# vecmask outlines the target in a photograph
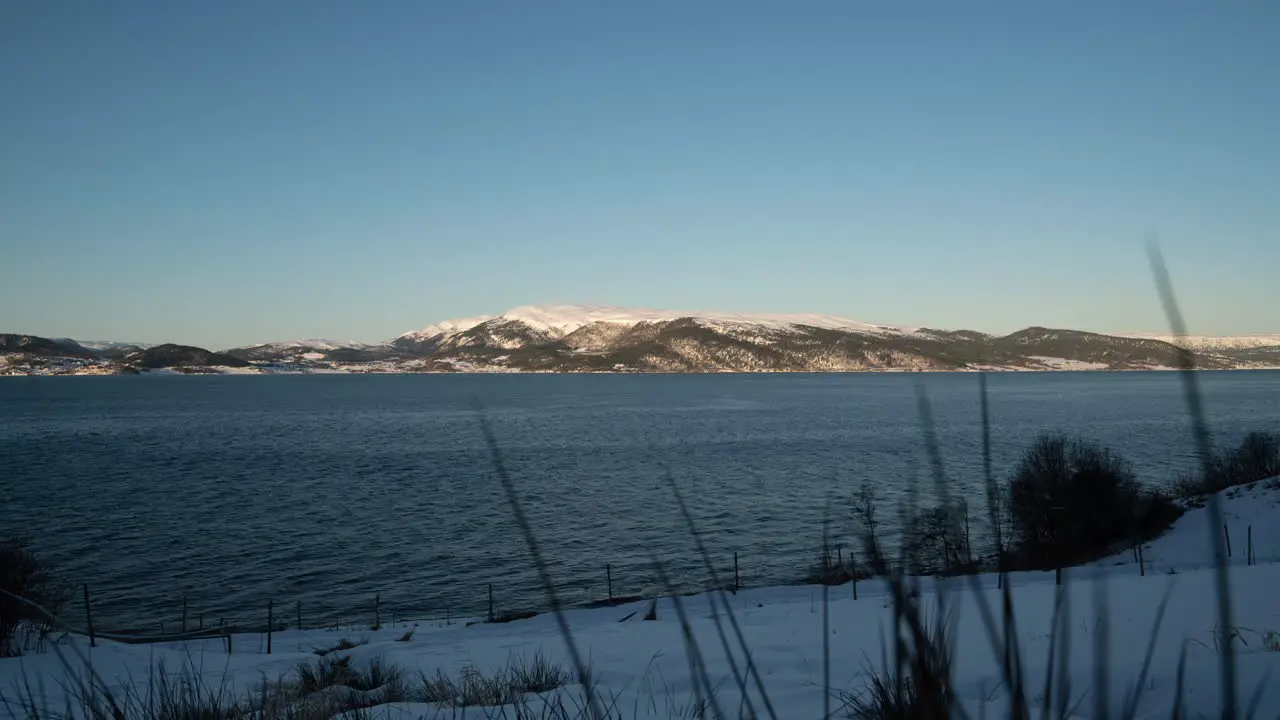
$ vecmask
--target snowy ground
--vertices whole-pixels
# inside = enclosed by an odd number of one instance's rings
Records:
[[[1190,717],[1220,715],[1218,668],[1223,652],[1217,621],[1207,509],[1193,508],[1163,537],[1145,546],[1146,575],[1141,577],[1130,553],[1065,572],[1068,618],[1057,641],[1069,640],[1070,698],[1079,704],[1072,717],[1097,717],[1094,650],[1104,638],[1111,715],[1116,716],[1138,679],[1161,599],[1169,592],[1169,602],[1136,717],[1170,717],[1180,650],[1187,648],[1186,701]],[[236,635],[231,656],[220,639],[167,645],[132,646],[103,642],[91,650],[83,637],[69,637],[60,644],[61,652],[78,667],[77,651],[89,658],[95,671],[115,687],[144,682],[158,665],[171,673],[198,671],[210,687],[249,694],[264,680],[290,679],[300,663],[316,664],[315,649],[333,646],[342,638],[368,642],[344,653],[357,668],[377,659],[402,667],[412,677],[441,670],[457,679],[468,666],[486,673],[503,668],[512,658],[540,652],[567,665],[566,646],[551,615],[503,624],[401,623],[375,632],[367,628],[281,632],[273,637],[273,655],[266,655],[263,635]],[[818,718],[824,713],[823,590],[818,587],[748,589],[735,595],[699,595],[681,599],[726,716],[739,717],[741,695],[713,622],[712,601],[724,596],[741,626],[777,718]],[[657,602],[657,620],[643,621],[648,602],[609,608],[570,611],[567,615],[583,655],[617,716],[666,717],[686,714],[696,701],[674,598]],[[1223,492],[1222,505],[1234,548],[1230,569],[1239,696],[1243,710],[1257,686],[1280,668],[1280,650],[1268,636],[1280,628],[1280,492],[1265,483]],[[942,597],[953,614],[956,683],[960,702],[971,716],[1005,717],[1008,703],[997,656],[978,611],[977,592],[998,608],[995,576],[952,579],[947,586],[926,580],[921,601],[933,613]],[[830,682],[833,691],[857,692],[865,685],[868,671],[881,665],[882,639],[892,623],[884,586],[864,580],[854,601],[850,584],[829,589]],[[1033,698],[1041,692],[1050,648],[1055,588],[1053,573],[1024,573],[1013,576],[1018,641]],[[9,700],[24,677],[43,685],[44,701],[61,710],[68,669],[55,653],[0,660],[0,690]],[[397,703],[376,707],[375,714],[391,718],[456,717],[459,712],[421,703]],[[1280,716],[1279,676],[1262,690],[1258,718]],[[1256,566],[1244,564],[1247,526],[1252,525]],[[754,688],[748,692],[760,717],[768,716]],[[830,712],[844,716],[839,700],[831,700]],[[470,710],[470,717],[494,716],[496,712]],[[746,664],[736,647],[732,653],[740,668]],[[411,628],[412,639],[398,641]],[[577,697],[576,687],[561,692]]]
[[[1223,535],[1224,547],[1229,539],[1231,552],[1227,563],[1234,566],[1245,565],[1251,537],[1253,555],[1256,561],[1263,564],[1280,563],[1280,478],[1227,489],[1218,495],[1222,523],[1214,527],[1213,533]],[[1170,530],[1155,541],[1144,545],[1142,559],[1147,573],[1179,573],[1191,570],[1212,568],[1219,564],[1210,545],[1210,514],[1202,501],[1183,502],[1189,509]],[[1136,566],[1137,560],[1131,552],[1123,552],[1114,557],[1096,562],[1101,566]]]

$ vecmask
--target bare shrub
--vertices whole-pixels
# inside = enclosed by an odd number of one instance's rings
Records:
[[[1255,431],[1247,434],[1236,448],[1214,454],[1205,467],[1196,472],[1184,473],[1173,481],[1173,493],[1180,497],[1191,498],[1221,491],[1230,488],[1280,476],[1280,434]]]
[[[54,616],[58,615],[71,598],[70,588],[58,579],[50,566],[39,558],[31,548],[31,538],[17,535],[0,542],[0,633],[0,657],[20,654],[23,650],[42,643],[53,629]]]
[[[821,549],[813,564],[802,579],[805,584],[838,585],[854,579],[856,570],[852,551],[846,560],[840,548],[827,543]]]
[[[1141,488],[1128,461],[1107,449],[1081,441],[1043,434],[1026,452],[1017,467],[1009,486],[1005,504],[1012,533],[1011,546],[1015,562],[1034,568],[1058,567],[1094,559],[1113,549],[1119,541],[1132,542],[1146,539],[1161,531],[1181,512],[1168,498]]]
[[[945,506],[930,507],[918,512],[912,520],[904,543],[908,566],[914,574],[955,574],[974,570],[965,527],[967,520],[967,505],[958,504],[949,507]]]

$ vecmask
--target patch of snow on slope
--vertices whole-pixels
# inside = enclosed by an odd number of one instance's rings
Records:
[[[1028,356],[1028,357],[1056,370],[1073,371],[1082,371],[1105,370],[1110,367],[1105,363],[1094,363],[1071,359],[1043,356]]]
[[[262,374],[260,368],[254,367],[211,366],[210,368],[220,374],[225,375],[257,375]]]

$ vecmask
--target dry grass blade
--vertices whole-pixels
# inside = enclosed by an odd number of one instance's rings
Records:
[[[1210,477],[1214,455],[1211,439],[1195,372],[1194,356],[1189,349],[1179,348],[1178,355],[1185,398],[1192,423],[1193,437],[1204,476]],[[1152,238],[1147,245],[1152,271],[1163,308],[1175,337],[1186,336],[1186,327],[1177,304],[1171,280],[1159,248]],[[1228,572],[1225,562],[1219,562],[1214,565],[1219,627],[1224,634],[1222,640],[1225,647],[1230,648],[1230,637],[1226,634],[1232,626]],[[1233,719],[1237,716],[1236,679],[1236,659],[1233,652],[1224,652],[1220,659],[1223,717]],[[1222,512],[1219,497],[1215,494],[1208,497],[1210,543],[1215,558],[1225,558],[1223,536],[1216,531],[1222,524]]]
[[[823,694],[823,718],[831,718],[831,713],[830,701],[832,696],[831,683],[830,626],[830,584],[825,582],[822,585],[822,636]],[[824,508],[823,527],[823,548],[829,547],[830,529],[830,502],[829,499]]]
[[[1185,674],[1188,644],[1184,642],[1180,650],[1176,674],[1174,698],[1174,702],[1170,717],[1174,720],[1179,720],[1183,715],[1183,700],[1185,689]]]
[[[1171,581],[1165,592],[1158,607],[1152,630],[1149,637],[1138,679],[1122,715],[1123,720],[1132,720],[1137,717],[1138,706],[1145,688],[1156,645],[1167,607],[1171,597],[1173,585]]]
[[[1062,637],[1058,640],[1058,656],[1056,661],[1058,666],[1057,719],[1064,720],[1069,716],[1068,709],[1071,691],[1071,678],[1069,661],[1071,650],[1071,606],[1070,595],[1065,585],[1062,589],[1063,601],[1061,607],[1062,616],[1059,628]]]
[[[682,599],[671,583],[660,561],[651,552],[650,557],[661,584],[672,600],[681,628],[691,672],[691,677],[695,691],[695,703],[701,705],[705,702],[718,720],[724,720],[724,713],[716,698],[716,692],[710,681],[701,649],[694,635]]]
[[[1001,589],[1003,646],[1003,664],[1010,679],[1010,690],[1011,716],[1015,718],[1025,718],[1029,717],[1022,667],[1021,651],[1017,640],[1017,626],[1011,587],[1006,577]]]
[[[987,599],[980,575],[969,575],[971,591],[983,626],[994,653],[1002,658],[1001,667],[1003,681],[1010,690],[1010,705],[1008,715],[1012,720],[1025,720],[1030,717],[1025,690],[1021,676],[1021,660],[1015,634],[1016,629],[1010,585],[1008,581],[998,508],[999,492],[992,469],[990,441],[990,419],[987,381],[984,373],[979,375],[979,384],[984,461],[984,478],[989,505],[988,510],[993,531],[1002,605],[1001,623],[997,623],[994,613]]]
[[[913,622],[913,642],[917,644],[915,656],[919,662],[923,651],[945,654],[945,657],[932,659],[932,666],[919,668],[920,676],[916,680],[928,683],[919,689],[932,705],[926,705],[925,710],[930,713],[930,717],[949,717],[953,715],[955,697],[952,686],[950,657],[953,649],[950,645],[950,634],[939,631],[936,636],[945,646],[940,648],[929,642],[927,635],[916,629]],[[922,382],[918,381],[916,385],[918,413],[935,490],[947,517],[954,523],[957,517],[952,511],[952,504],[935,423],[927,392]],[[935,590],[939,623],[945,622],[948,585],[942,582]],[[918,620],[919,605],[913,602],[912,609]],[[958,534],[958,527],[947,527],[948,531]],[[939,677],[936,671],[940,671],[945,674]]]
[[[1266,672],[1257,685],[1251,695],[1249,704],[1246,708],[1244,717],[1250,720],[1256,717],[1258,708],[1262,702],[1264,691],[1270,680],[1273,668],[1269,666]]]
[[[528,520],[488,419],[478,399],[475,403],[481,430],[495,470],[539,576],[560,633],[565,642],[579,682],[585,693],[592,720],[601,720],[605,717],[596,697],[591,677],[580,653],[565,615],[555,586],[531,525]]]
[[[1061,632],[1062,628],[1061,619],[1065,593],[1062,587],[1057,587],[1054,597],[1054,605],[1050,624],[1051,630],[1050,632],[1044,683],[1045,687],[1041,716],[1043,720],[1049,720],[1054,703],[1054,674],[1057,643],[1060,636],[1067,634]]]
[[[1003,560],[1001,530],[999,519],[999,492],[994,478],[987,375],[984,370],[979,376],[980,405],[984,488],[986,492],[997,554],[998,569],[1003,571]]]
[[[749,695],[746,685],[746,677],[750,676],[753,680],[769,718],[776,720],[777,715],[754,661],[744,634],[730,603],[722,592],[716,592],[746,663],[744,671],[740,674],[713,600],[712,605],[712,616],[725,653],[749,714],[754,715],[754,704]],[[666,478],[671,488],[680,513],[715,588],[721,588],[722,584],[713,562],[697,528],[687,504],[669,468],[666,472]]]
[[[1109,659],[1109,649],[1110,637],[1106,583],[1104,579],[1095,579],[1093,583],[1095,619],[1097,626],[1094,633],[1094,682],[1095,718],[1110,718]]]

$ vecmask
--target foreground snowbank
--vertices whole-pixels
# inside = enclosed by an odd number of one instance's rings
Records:
[[[1065,600],[1069,615],[1056,642],[1069,642],[1069,676],[1076,717],[1095,717],[1095,650],[1102,642],[1113,714],[1137,682],[1161,598],[1170,595],[1137,717],[1168,717],[1174,698],[1180,650],[1187,653],[1185,700],[1190,717],[1219,713],[1218,667],[1221,656],[1206,509],[1193,508],[1163,537],[1145,546],[1146,576],[1140,576],[1129,554],[1066,572]],[[379,630],[287,631],[273,636],[273,654],[266,656],[264,636],[236,635],[229,655],[222,639],[137,647],[104,642],[91,649],[84,638],[68,637],[58,646],[69,665],[52,653],[0,660],[0,690],[9,701],[24,677],[42,685],[43,702],[61,711],[69,678],[79,671],[81,654],[114,689],[146,683],[156,666],[168,673],[195,672],[211,687],[239,695],[256,691],[264,680],[292,679],[300,663],[316,664],[316,649],[333,647],[343,638],[367,643],[341,653],[357,668],[378,660],[403,668],[410,679],[440,671],[457,678],[469,667],[487,674],[501,669],[514,657],[541,653],[568,666],[568,654],[553,617],[546,615],[507,624],[411,623]],[[742,698],[729,663],[747,664],[734,642],[728,655],[716,631],[717,601],[724,596],[734,612],[779,718],[821,717],[824,711],[823,589],[816,587],[747,589],[735,595],[704,594],[681,599],[720,704],[736,717]],[[696,699],[674,598],[656,601],[657,620],[642,620],[650,603],[569,611],[567,616],[580,649],[615,712],[625,717],[667,717],[689,711]],[[1223,493],[1223,508],[1231,530],[1243,541],[1245,524],[1252,523],[1257,565],[1245,567],[1242,552],[1235,552],[1230,570],[1239,695],[1243,706],[1259,683],[1280,669],[1280,655],[1263,637],[1280,629],[1280,493],[1262,485]],[[921,599],[930,614],[948,607],[955,640],[955,678],[960,702],[973,715],[1004,716],[1008,701],[999,661],[977,607],[979,595],[998,608],[995,576],[924,581]],[[855,601],[850,584],[829,589],[830,680],[833,691],[858,692],[882,656],[882,640],[893,621],[883,584],[864,580]],[[1018,639],[1032,696],[1041,692],[1049,653],[1056,588],[1053,573],[1023,573],[1012,576]],[[390,717],[451,717],[457,712],[422,703],[393,703],[377,709]],[[1263,688],[1260,717],[1280,715],[1280,679]],[[749,693],[759,712],[760,698],[753,688]]]

